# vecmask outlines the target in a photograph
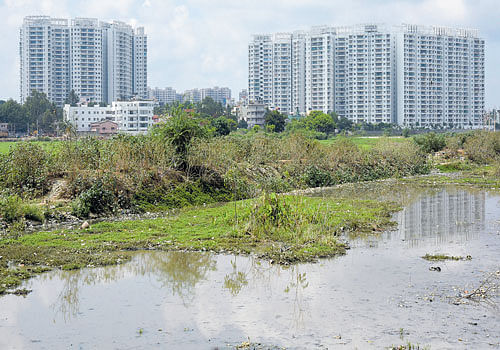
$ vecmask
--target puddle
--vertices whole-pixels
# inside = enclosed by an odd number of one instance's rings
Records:
[[[262,348],[322,349],[343,348],[350,349],[381,348],[408,343],[426,345],[433,349],[500,349],[500,298],[496,296],[486,302],[455,305],[451,301],[457,294],[457,288],[469,288],[478,285],[488,272],[500,270],[500,195],[483,191],[468,191],[448,187],[429,190],[411,190],[395,192],[406,208],[394,216],[399,224],[396,230],[354,240],[347,255],[313,264],[302,264],[285,268],[249,257],[190,252],[141,252],[125,265],[72,271],[55,271],[41,275],[25,283],[24,287],[34,290],[27,297],[7,296],[0,298],[0,348],[18,349],[93,348],[139,349],[146,348],[219,349],[232,348],[245,341],[262,344]],[[426,254],[446,253],[457,256],[473,256],[471,261],[428,262],[420,257]],[[432,266],[440,266],[441,272],[428,270]],[[369,192],[358,191],[358,195],[370,196]]]

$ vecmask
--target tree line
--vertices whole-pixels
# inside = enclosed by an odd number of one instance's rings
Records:
[[[63,116],[62,109],[57,107],[54,103],[50,102],[45,94],[37,91],[33,90],[31,94],[22,105],[14,100],[10,99],[6,101],[0,101],[0,123],[9,123],[9,131],[17,133],[31,133],[37,130],[40,134],[53,133],[61,127]]]

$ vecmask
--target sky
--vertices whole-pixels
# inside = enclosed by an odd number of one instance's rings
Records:
[[[486,108],[500,106],[500,45],[500,0],[187,0],[183,1],[169,0],[0,0],[0,52],[0,99],[19,98],[19,29],[25,15],[45,15],[64,18],[91,17],[105,21],[120,20],[136,26],[144,26],[148,37],[148,85],[152,87],[172,87],[179,91],[194,88],[217,86],[229,86],[237,99],[239,91],[247,86],[248,55],[247,46],[253,34],[305,30],[316,25],[328,25],[337,26],[370,23],[438,25],[479,29],[481,35],[486,41]]]

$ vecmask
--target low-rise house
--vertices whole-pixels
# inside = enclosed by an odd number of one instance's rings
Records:
[[[244,106],[240,106],[239,117],[240,121],[242,119],[246,121],[249,129],[253,128],[256,125],[263,127],[265,124],[266,105],[258,103],[250,103]]]
[[[103,136],[105,137],[113,135],[117,133],[118,131],[118,125],[117,123],[110,120],[101,120],[103,121],[96,122],[91,124],[91,133],[99,136]]]
[[[9,135],[9,124],[7,123],[0,123],[0,137],[8,137]]]

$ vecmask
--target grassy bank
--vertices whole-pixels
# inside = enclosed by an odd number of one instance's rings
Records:
[[[8,154],[11,148],[13,148],[23,143],[24,142],[28,142],[33,143],[42,147],[47,150],[50,150],[55,148],[62,141],[8,141],[6,142],[0,141],[0,155],[3,154]]]
[[[128,259],[130,250],[143,249],[188,250],[211,250],[219,252],[251,253],[278,263],[291,263],[309,261],[345,253],[345,233],[354,234],[380,231],[392,225],[391,213],[399,209],[395,204],[363,200],[310,198],[299,196],[282,196],[270,194],[255,199],[228,203],[211,207],[185,209],[164,218],[136,221],[100,222],[85,230],[63,230],[14,235],[0,240],[0,294],[16,287],[24,279],[41,272],[55,268],[70,269],[119,263]],[[14,266],[8,269],[7,262]]]
[[[423,176],[412,177],[401,180],[401,184],[415,184],[429,186],[434,186],[451,185],[473,187],[492,189],[500,189],[500,164],[495,165],[488,165],[484,166],[474,165],[469,165],[468,170],[459,170],[454,168],[453,172]]]
[[[157,134],[134,137],[121,135],[108,140],[86,138],[74,141],[61,142],[49,149],[32,142],[21,143],[0,158],[0,196],[7,197],[16,195],[26,200],[34,199],[43,202],[58,200],[67,201],[73,215],[84,218],[94,215],[112,215],[121,210],[138,211],[155,211],[214,202],[224,202],[255,197],[264,192],[284,193],[293,190],[427,173],[430,169],[427,156],[408,142],[404,143],[381,142],[369,150],[361,149],[348,139],[340,139],[332,145],[325,145],[298,134],[282,136],[271,134],[233,135],[222,137],[193,137],[185,139],[187,132],[170,133],[160,128]]]

